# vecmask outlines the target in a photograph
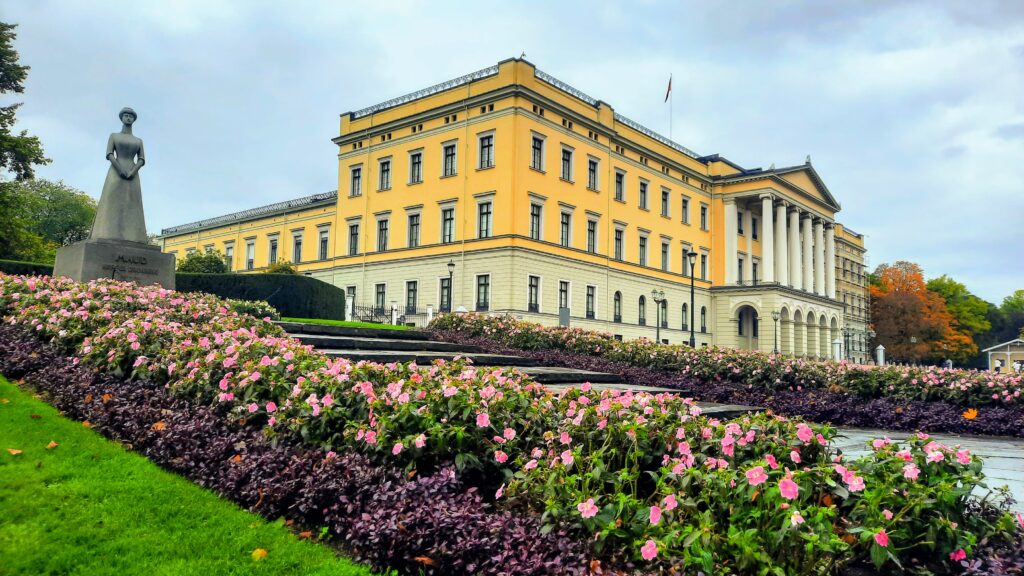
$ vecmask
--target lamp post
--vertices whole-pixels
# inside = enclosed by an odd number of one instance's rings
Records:
[[[694,317],[695,313],[694,292],[694,275],[697,253],[691,249],[686,255],[689,264],[690,280],[691,287],[690,294],[690,335],[689,344],[691,348],[695,348],[695,334]]]
[[[780,311],[775,310],[777,311],[773,311],[771,315],[774,323],[774,344],[773,353],[777,354],[779,353],[778,344],[778,323],[781,317]]]
[[[656,339],[657,343],[661,343],[660,335],[661,319],[661,303],[665,300],[664,291],[657,289],[652,289],[651,295],[656,307]]]
[[[853,332],[854,332],[853,328],[848,326],[844,326],[842,332],[844,336],[844,341],[846,349],[846,358],[848,361],[851,360],[850,348],[850,344]]]
[[[452,308],[453,294],[454,291],[453,278],[454,271],[456,266],[453,260],[450,260],[447,266],[448,271],[449,275],[448,294],[448,299],[445,312],[451,312]]]

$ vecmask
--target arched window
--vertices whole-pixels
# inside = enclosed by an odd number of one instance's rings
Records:
[[[659,304],[660,312],[660,320],[662,328],[668,328],[668,308],[667,299],[663,299]]]
[[[638,307],[638,325],[646,325],[646,299],[642,294],[639,298]]]
[[[701,306],[700,317],[701,326],[700,330],[703,334],[707,332],[707,321],[706,323],[707,310],[705,306]]]
[[[617,291],[614,294],[614,305],[613,322],[622,322],[622,297],[621,292]]]
[[[688,304],[684,303],[681,308],[682,312],[682,317],[681,330],[688,330],[689,317]]]

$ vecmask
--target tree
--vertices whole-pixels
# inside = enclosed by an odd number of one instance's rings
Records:
[[[927,282],[927,289],[943,298],[957,328],[973,337],[991,330],[991,324],[986,315],[988,311],[988,303],[970,292],[965,285],[952,279],[948,276],[944,275]]]
[[[271,265],[263,272],[269,274],[299,274],[291,263],[286,260],[281,259]]]
[[[16,113],[21,103],[0,107],[0,169],[14,174],[17,180],[31,179],[34,175],[34,165],[48,164],[50,160],[45,157],[39,137],[31,136],[24,130],[16,134],[11,132],[16,120]],[[0,94],[24,92],[23,84],[30,68],[19,64],[19,55],[13,46],[16,35],[15,31],[16,25],[0,22]]]
[[[1021,289],[1006,297],[1004,299],[1000,308],[1005,314],[1024,314],[1024,289]]]
[[[961,363],[977,352],[977,347],[967,333],[956,330],[953,316],[949,312],[943,299],[937,294],[928,290],[919,265],[909,262],[899,261],[891,265],[883,264],[876,269],[877,285],[869,285],[872,301],[872,326],[876,333],[876,340],[886,347],[888,357],[898,361],[919,362],[927,360],[938,361],[948,358]]]
[[[229,272],[225,257],[220,253],[216,251],[204,251],[189,252],[185,258],[179,261],[177,267],[177,272],[194,273],[221,274]]]
[[[52,262],[57,248],[88,238],[96,211],[96,201],[83,192],[58,181],[54,182],[42,179],[0,182],[0,258],[45,262]]]

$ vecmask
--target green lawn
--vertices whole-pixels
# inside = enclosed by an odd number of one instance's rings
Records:
[[[297,538],[279,522],[268,522],[126,450],[80,424],[61,417],[56,410],[0,377],[0,576],[13,575],[223,575],[276,574],[369,575],[371,571],[336,555],[330,548]],[[252,557],[256,548],[268,551],[261,561]],[[59,445],[47,449],[52,440]]]
[[[383,324],[363,322],[322,319],[298,318],[282,317],[281,321],[286,322],[290,322],[336,326],[360,328],[372,328],[394,330],[407,330],[411,327],[405,326],[399,326],[388,324]]]

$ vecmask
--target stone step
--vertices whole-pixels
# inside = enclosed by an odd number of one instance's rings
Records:
[[[289,335],[308,345],[323,349],[378,350],[407,351],[456,352],[469,352],[478,353],[483,351],[477,346],[465,345],[429,340],[414,340],[398,339],[387,337],[361,337],[299,333]],[[391,332],[384,329],[382,332]]]
[[[529,376],[532,380],[545,385],[565,385],[569,383],[576,383],[589,382],[593,384],[618,384],[625,386],[619,376],[614,374],[560,367],[528,365],[524,367],[516,366],[519,371]],[[499,367],[513,366],[507,364]]]
[[[329,356],[346,358],[354,362],[363,361],[382,363],[399,362],[415,362],[421,365],[429,364],[437,359],[452,360],[457,356],[471,359],[476,366],[514,366],[518,368],[536,365],[536,360],[517,356],[461,351],[451,351],[445,352],[422,350],[368,350],[327,348],[319,350]]]
[[[399,340],[410,340],[423,341],[431,339],[431,334],[426,331],[409,329],[401,330],[325,325],[291,322],[275,322],[287,332],[294,335],[300,334],[338,336],[360,338],[379,338]]]

